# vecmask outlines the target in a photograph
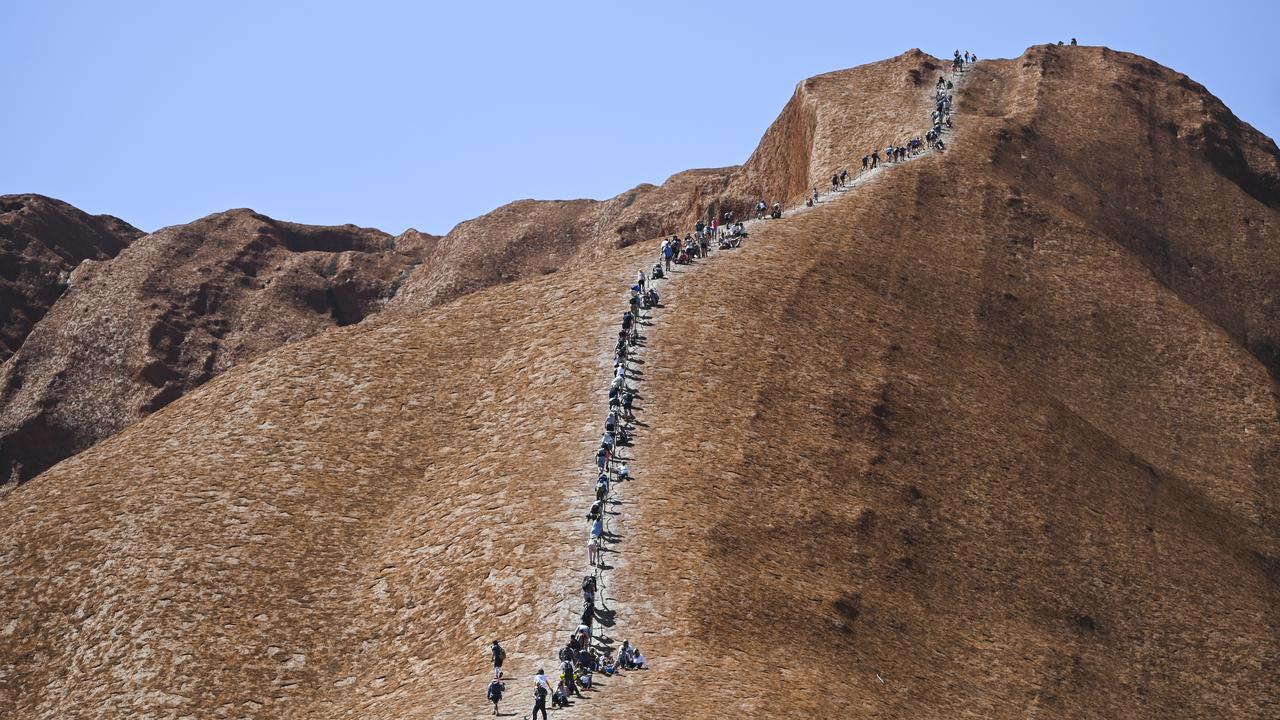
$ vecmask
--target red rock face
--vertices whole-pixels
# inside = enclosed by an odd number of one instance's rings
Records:
[[[279,346],[334,327],[357,323],[386,304],[435,239],[412,231],[398,239],[376,230],[351,226],[318,227],[279,222],[246,210],[234,210],[144,236],[110,262],[85,262],[71,275],[64,295],[0,371],[0,480],[20,481],[114,433],[238,363]]]
[[[0,195],[0,363],[14,353],[31,330],[64,291],[70,273],[83,260],[105,260],[113,257],[143,233],[117,218],[105,215],[91,216],[63,202],[38,195]]]
[[[628,456],[635,481],[618,484],[606,587],[608,637],[639,642],[653,667],[608,678],[571,715],[659,718],[1271,718],[1275,716],[1280,421],[1274,368],[1280,220],[1272,191],[1280,154],[1193,82],[1143,59],[1098,48],[1038,48],[1013,61],[983,61],[964,78],[950,148],[880,172],[809,210],[756,226],[742,249],[715,253],[662,284],[663,305],[646,326],[638,426]],[[586,506],[593,498],[590,452],[606,407],[605,385],[625,284],[655,251],[642,233],[681,205],[696,212],[756,193],[743,178],[795,195],[903,131],[929,90],[932,59],[913,55],[805,82],[745,168],[694,174],[606,202],[515,203],[439,239],[405,234],[415,256],[458,259],[458,267],[411,270],[393,311],[260,354],[7,494],[0,503],[0,717],[132,716],[259,717],[473,718],[486,712],[487,641],[504,641],[510,713],[577,617]],[[136,242],[117,262],[89,265],[49,316],[97,344],[131,332],[144,353],[100,380],[141,372],[149,358],[215,358],[237,337],[217,317],[262,332],[262,314],[352,319],[370,293],[350,292],[352,314],[307,291],[309,276],[341,277],[321,228],[306,241],[266,218],[229,212],[191,225],[218,246],[204,262],[148,259],[201,254],[177,233]],[[108,311],[60,314],[92,280],[101,300],[152,320],[120,322]],[[157,369],[133,403],[154,401],[173,362]],[[266,278],[291,290],[254,315]],[[60,352],[98,358],[89,342]],[[367,245],[386,237],[349,229]]]

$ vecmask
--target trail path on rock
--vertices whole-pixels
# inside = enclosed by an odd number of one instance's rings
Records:
[[[702,313],[701,307],[684,307],[678,291],[682,278],[691,273],[715,273],[720,264],[735,262],[737,252],[750,252],[762,239],[752,237],[754,231],[762,230],[779,221],[767,217],[742,220],[749,237],[740,248],[721,250],[713,239],[711,255],[688,264],[674,264],[662,280],[649,280],[661,290],[663,304],[642,314],[643,341],[627,361],[629,384],[638,391],[643,402],[636,408],[636,421],[624,422],[632,439],[618,459],[630,464],[630,480],[619,483],[614,463],[607,467],[612,486],[606,501],[606,534],[619,538],[605,545],[605,568],[591,568],[599,582],[603,613],[592,637],[596,647],[616,651],[624,638],[643,650],[651,640],[670,632],[662,627],[629,626],[626,619],[640,613],[654,618],[655,606],[644,597],[658,590],[651,588],[639,597],[614,591],[613,576],[627,573],[629,553],[643,552],[643,548],[626,547],[629,526],[643,522],[648,508],[627,499],[632,483],[643,483],[646,458],[664,443],[683,441],[663,428],[653,428],[642,422],[647,411],[657,408],[662,400],[645,391],[644,375],[651,367],[671,371],[661,364],[663,357],[659,346],[661,318],[670,313]],[[898,166],[941,153],[926,141],[922,150],[898,162],[882,161],[877,168],[851,174],[842,186],[819,192],[817,204],[802,203],[786,209],[781,221],[818,210],[873,182]],[[598,672],[593,675],[594,687],[584,699],[556,712],[558,717],[575,717],[584,712],[597,713],[611,692],[640,692],[652,697],[654,689],[634,686],[646,684],[646,670],[624,671],[610,677]],[[578,596],[571,592],[556,608],[556,625],[559,638],[567,637],[578,624]],[[594,500],[594,492],[569,493],[566,500],[570,517],[581,514]],[[579,521],[556,522],[556,532],[581,536],[584,548],[586,536]],[[601,377],[613,377],[613,360],[611,351],[598,356]],[[946,71],[945,75],[955,85],[951,92],[958,95],[970,68],[963,72]],[[931,85],[920,103],[927,116],[936,88]],[[584,457],[589,457],[596,448],[589,436],[582,444]],[[508,693],[515,689],[515,698],[524,679],[516,676],[508,685]],[[594,487],[594,467],[585,476],[581,487]],[[661,665],[661,657],[647,656],[649,666]],[[700,441],[709,452],[715,452],[714,442]],[[858,168],[860,158],[848,158],[849,167]],[[607,393],[602,393],[602,406],[608,414]],[[543,667],[559,665],[553,656]],[[679,508],[679,498],[664,498]],[[954,131],[945,128],[943,136],[950,138]],[[553,648],[563,645],[562,641],[550,643]],[[694,578],[679,578],[684,582],[696,582]],[[648,265],[640,268],[649,277]],[[689,513],[696,514],[697,508],[688,508]],[[955,117],[954,103],[950,115]]]

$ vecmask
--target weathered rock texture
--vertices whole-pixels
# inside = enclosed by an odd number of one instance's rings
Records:
[[[234,210],[146,235],[110,262],[85,262],[70,276],[69,287],[12,358],[0,368],[0,480],[13,482],[30,478],[56,462],[120,430],[237,363],[271,349],[333,327],[356,323],[381,307],[436,240],[412,231],[397,239],[379,231],[350,226],[316,227],[275,221],[247,210]]]
[[[746,244],[675,276],[648,337],[633,482],[620,485],[605,600],[617,615],[607,634],[640,642],[654,668],[612,679],[563,717],[1274,718],[1278,680],[1280,412],[1266,344],[1277,331],[1264,290],[1280,279],[1276,210],[1269,198],[1277,150],[1195,86],[1145,60],[1096,48],[1034,48],[1016,61],[984,61],[966,81],[952,149],[886,171],[811,211],[761,226]],[[527,712],[530,677],[575,620],[594,444],[604,409],[611,342],[627,277],[654,255],[650,242],[608,252],[596,263],[478,291],[441,307],[337,329],[243,363],[167,407],[13,491],[0,505],[0,717],[469,718],[484,714],[488,640],[498,636],[509,649],[510,711]],[[856,120],[878,109],[830,94],[814,112]],[[1226,206],[1238,217],[1207,230],[1194,223]],[[854,158],[820,148],[832,165]]]
[[[102,260],[112,258],[143,233],[117,218],[105,215],[91,216],[61,201],[34,194],[0,196],[0,363],[14,353],[31,330],[63,292],[70,272],[83,260]]]

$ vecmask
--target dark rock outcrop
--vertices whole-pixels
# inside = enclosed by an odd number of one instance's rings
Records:
[[[226,369],[276,347],[334,327],[356,324],[385,304],[436,239],[412,230],[397,239],[380,231],[352,226],[318,227],[276,221],[248,210],[231,210],[142,237],[111,262],[86,261],[70,275],[68,289],[0,371],[0,483],[24,480],[157,410]]]
[[[64,202],[35,194],[0,196],[0,363],[12,355],[30,332],[63,292],[70,272],[84,260],[103,260],[112,258],[143,233],[120,219],[106,215],[92,216]]]

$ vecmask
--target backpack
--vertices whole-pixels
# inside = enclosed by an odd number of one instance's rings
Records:
[[[540,700],[545,701],[547,694],[547,690],[543,685],[539,684],[535,686],[535,695],[536,699]]]
[[[491,682],[487,690],[487,698],[492,702],[497,702],[501,699],[502,693],[502,688],[500,683],[496,680]]]
[[[596,581],[594,575],[589,575],[584,577],[582,585],[582,589],[585,591],[590,591],[594,592],[596,589]]]

